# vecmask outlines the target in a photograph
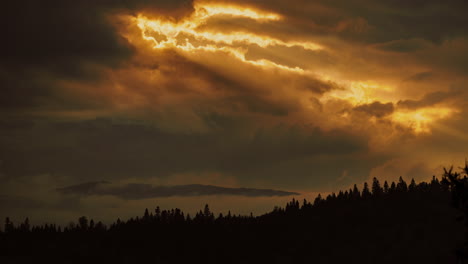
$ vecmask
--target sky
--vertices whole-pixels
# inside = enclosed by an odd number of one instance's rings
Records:
[[[443,167],[462,165],[467,156],[468,136],[468,31],[467,2],[463,0],[352,0],[348,1],[326,0],[239,0],[235,1],[173,0],[105,0],[99,1],[17,0],[3,3],[0,19],[3,28],[0,46],[0,217],[10,216],[17,223],[28,215],[33,223],[66,223],[82,215],[108,222],[141,214],[146,207],[180,208],[192,214],[208,203],[215,212],[251,213],[260,214],[282,205],[293,197],[313,200],[318,193],[338,192],[374,179],[394,181],[401,176],[407,180],[423,181],[441,175]]]

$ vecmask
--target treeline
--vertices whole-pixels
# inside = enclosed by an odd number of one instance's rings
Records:
[[[365,183],[361,189],[355,184],[353,188],[324,196],[320,195],[310,201],[293,199],[283,207],[276,207],[270,212],[260,216],[227,214],[213,214],[208,205],[194,215],[186,214],[181,209],[162,210],[158,207],[144,210],[143,215],[125,220],[118,219],[108,226],[83,216],[73,223],[63,227],[50,224],[31,226],[28,219],[16,225],[7,217],[4,229],[0,234],[0,256],[15,258],[19,256],[30,256],[34,261],[38,257],[50,257],[51,253],[60,260],[73,258],[83,260],[92,256],[105,262],[130,263],[146,260],[153,260],[158,263],[303,263],[308,261],[315,263],[454,263],[463,256],[463,224],[455,219],[464,216],[450,204],[460,193],[461,188],[458,182],[467,181],[460,173],[456,175],[451,171],[446,171],[441,181],[435,177],[429,182],[416,183],[413,179],[408,183],[401,178],[396,182],[380,182],[375,177],[370,184]]]
[[[85,216],[80,217],[76,223],[72,222],[67,226],[63,228],[55,224],[47,224],[36,226],[31,226],[28,217],[22,223],[15,225],[8,216],[5,220],[4,233],[10,233],[33,232],[58,232],[109,231],[117,230],[125,226],[130,226],[150,224],[180,224],[184,223],[199,224],[224,223],[223,224],[247,222],[248,223],[259,223],[265,219],[280,215],[286,216],[301,213],[306,213],[314,208],[334,206],[338,204],[353,201],[361,201],[371,199],[378,199],[386,197],[401,197],[402,194],[408,193],[412,194],[449,192],[450,185],[439,181],[434,175],[431,182],[422,182],[417,185],[413,178],[408,185],[401,176],[398,182],[392,182],[389,184],[386,180],[382,186],[377,177],[373,179],[371,186],[366,182],[363,184],[363,188],[359,189],[357,185],[348,190],[330,194],[324,197],[320,194],[314,199],[313,203],[305,199],[300,202],[293,198],[292,201],[286,204],[285,208],[279,207],[275,207],[272,212],[259,216],[255,217],[251,214],[250,216],[233,215],[229,211],[225,216],[221,213],[216,216],[209,208],[208,204],[193,216],[186,214],[181,210],[177,208],[168,210],[161,210],[158,205],[152,212],[145,208],[144,214],[140,217],[132,218],[126,221],[118,219],[108,227],[100,221],[96,222],[92,219],[90,220]]]

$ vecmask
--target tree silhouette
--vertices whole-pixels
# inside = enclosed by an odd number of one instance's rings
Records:
[[[396,192],[397,190],[397,188],[395,182],[392,182],[389,190],[389,194],[390,192],[391,194]]]
[[[361,196],[360,192],[356,184],[354,184],[352,192],[352,195],[353,199],[357,200],[357,198],[358,200]]]
[[[361,193],[355,184],[350,190],[329,194],[325,200],[319,193],[312,204],[305,199],[301,203],[294,197],[283,207],[275,206],[273,210],[263,215],[233,215],[230,210],[226,215],[219,213],[216,218],[207,203],[194,217],[177,208],[161,210],[158,206],[153,210],[145,209],[143,215],[124,220],[119,219],[107,226],[82,215],[76,224],[72,222],[63,229],[55,223],[29,227],[29,218],[16,227],[9,218],[5,219],[5,232],[0,234],[0,256],[44,256],[46,252],[51,252],[65,260],[75,258],[79,259],[83,256],[97,258],[105,256],[104,263],[119,263],[128,259],[134,262],[181,263],[289,263],[305,263],[313,259],[318,263],[452,263],[456,260],[453,252],[460,240],[458,235],[463,228],[455,224],[456,210],[450,207],[449,199],[453,196],[453,204],[464,211],[468,218],[466,186],[466,172],[460,173],[447,170],[441,183],[434,177],[430,183],[412,181],[408,188],[404,187],[406,183],[400,178],[398,183],[385,181],[382,188],[377,178],[373,179],[371,188],[365,183]],[[368,257],[363,259],[363,249]],[[463,251],[458,251],[458,256],[463,256]],[[205,255],[198,252],[212,252]],[[340,248],[340,254],[335,253]]]
[[[363,186],[362,193],[362,198],[365,199],[369,198],[371,197],[371,193],[369,189],[368,183],[366,182],[365,181]]]
[[[383,189],[381,188],[379,180],[375,177],[373,178],[372,189],[372,194],[377,197],[380,197],[383,193]]]
[[[384,184],[383,190],[386,195],[389,191],[389,186],[387,181],[385,181]]]
[[[88,228],[88,221],[87,217],[83,216],[81,216],[78,220],[79,228],[83,230],[87,230]]]
[[[20,227],[21,231],[25,232],[29,232],[30,231],[30,227],[29,218],[26,218],[24,222],[22,223]]]
[[[398,183],[396,187],[397,191],[400,192],[407,192],[408,189],[407,184],[403,179],[400,175]]]
[[[4,229],[5,233],[9,233],[14,231],[14,226],[12,222],[9,217],[6,217],[5,220]]]
[[[320,192],[314,200],[314,206],[319,206],[322,202],[323,200],[321,195]]]
[[[143,216],[145,220],[149,220],[150,216],[149,213],[148,208],[146,208],[144,214],[144,216]]]
[[[462,168],[461,172],[453,172],[453,166],[448,169],[444,168],[444,172],[442,182],[445,185],[447,185],[452,195],[452,200],[453,206],[460,209],[464,213],[465,233],[465,241],[464,248],[457,251],[457,253],[460,259],[468,258],[468,165],[465,161],[465,167]]]

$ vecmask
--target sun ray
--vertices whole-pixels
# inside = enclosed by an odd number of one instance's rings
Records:
[[[198,18],[206,19],[213,16],[220,15],[228,15],[248,18],[256,20],[277,21],[283,18],[278,14],[266,12],[249,8],[232,5],[220,4],[212,4],[214,3],[209,4],[205,3],[195,3],[195,16],[200,17]]]
[[[276,63],[266,59],[256,60],[249,60],[245,58],[248,50],[245,46],[250,45],[257,45],[263,48],[274,46],[294,47],[296,46],[308,50],[319,50],[324,48],[316,43],[308,42],[294,41],[286,42],[269,36],[256,34],[248,32],[232,32],[226,33],[200,30],[200,27],[211,17],[219,15],[237,16],[253,19],[259,22],[268,21],[277,21],[283,19],[279,14],[264,12],[259,10],[231,5],[201,3],[197,3],[193,14],[189,17],[177,23],[160,19],[151,20],[141,14],[134,18],[135,22],[142,32],[143,39],[150,41],[154,44],[154,49],[175,49],[187,52],[205,51],[214,52],[223,52],[231,55],[235,58],[249,64],[264,67],[272,67],[290,71],[301,72],[305,71],[299,67],[290,67]]]
[[[377,101],[381,103],[396,103],[400,99],[396,93],[395,87],[369,81],[356,81],[336,80],[336,78],[330,78],[325,74],[313,73],[297,66],[293,67],[279,64],[267,59],[250,60],[246,58],[250,44],[263,48],[278,46],[287,47],[300,47],[306,50],[316,51],[326,49],[322,46],[313,42],[285,41],[266,35],[262,35],[244,31],[227,32],[208,30],[203,27],[209,19],[215,16],[240,17],[254,20],[258,23],[276,22],[284,19],[281,15],[248,7],[215,3],[195,2],[194,12],[186,18],[177,22],[160,19],[150,19],[142,14],[132,18],[141,31],[142,38],[152,43],[154,49],[174,49],[188,56],[196,52],[224,53],[244,63],[265,68],[271,68],[303,74],[309,74],[324,81],[331,81],[337,83],[342,89],[333,89],[322,95],[320,100],[323,104],[332,99],[337,99],[345,101],[353,107],[365,104],[370,104]],[[447,118],[455,112],[453,108],[439,107],[412,110],[396,109],[395,112],[385,118],[393,123],[409,128],[417,134],[431,132],[431,124],[441,119]]]

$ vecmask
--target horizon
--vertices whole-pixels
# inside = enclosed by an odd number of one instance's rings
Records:
[[[154,212],[154,209],[158,208],[168,211],[179,209],[184,213],[193,217],[201,211],[205,206],[209,206],[216,219],[221,214],[225,216],[229,213],[234,216],[247,217],[247,216],[260,217],[273,212],[277,209],[284,210],[291,201],[298,201],[301,207],[306,200],[312,206],[316,206],[315,201],[319,196],[324,201],[330,198],[333,199],[339,198],[339,193],[351,195],[353,189],[356,185],[358,191],[361,193],[366,183],[373,196],[374,194],[371,188],[375,179],[383,190],[385,182],[390,187],[394,182],[397,186],[400,181],[385,181],[381,182],[376,178],[369,182],[365,182],[361,184],[354,184],[348,188],[338,190],[329,192],[307,193],[302,193],[265,196],[260,195],[256,197],[240,196],[225,194],[199,194],[173,195],[165,198],[171,199],[172,198],[179,202],[170,201],[169,203],[158,204],[158,197],[129,199],[140,204],[131,206],[133,210],[125,211],[128,214],[120,215],[121,210],[112,213],[113,217],[109,217],[108,212],[103,213],[97,213],[97,217],[90,215],[79,215],[81,214],[68,215],[69,219],[63,219],[63,215],[57,219],[46,220],[40,219],[43,214],[36,218],[25,215],[15,218],[6,215],[10,222],[17,227],[19,223],[23,223],[27,219],[32,226],[40,227],[46,224],[64,228],[77,221],[81,217],[85,217],[89,220],[93,220],[95,223],[100,222],[107,228],[112,224],[116,223],[117,219],[125,222],[142,216],[145,210],[149,210],[151,216]],[[246,208],[239,209],[235,207],[229,208],[225,202],[233,199],[244,201],[254,199],[258,204],[258,199],[261,199],[261,209],[255,212]],[[89,196],[103,196],[119,198],[119,194],[113,193],[96,193],[73,189],[81,186],[78,185],[59,188],[58,192],[67,191],[72,188],[73,194],[84,197]],[[428,184],[430,185],[433,181],[440,182],[443,178],[434,176],[430,181],[415,181],[417,186]],[[179,203],[188,197],[194,200],[189,206]],[[400,177],[408,187],[413,179],[408,181]],[[182,204],[182,207],[174,206],[170,207],[173,204]],[[159,196],[157,191],[152,195]],[[167,186],[152,186],[155,187],[169,187]],[[95,182],[108,184],[108,182]],[[239,204],[237,200],[233,205]],[[195,208],[198,203],[200,208]],[[210,200],[213,204],[206,202]],[[237,188],[240,189],[250,189],[248,188]],[[104,189],[97,189],[98,192]],[[102,207],[97,209],[102,211]],[[4,231],[1,226],[0,231]],[[137,206],[146,206],[141,208]],[[259,208],[257,204],[255,208]],[[384,194],[389,194],[388,191]]]

